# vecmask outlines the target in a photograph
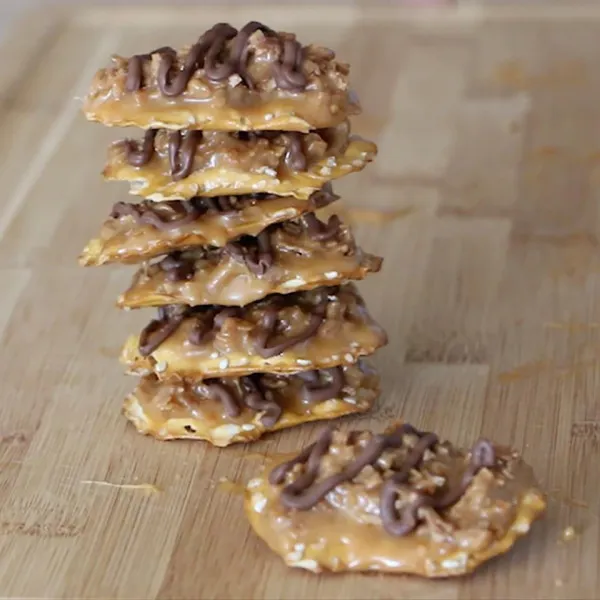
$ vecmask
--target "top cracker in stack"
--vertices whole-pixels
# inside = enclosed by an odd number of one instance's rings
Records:
[[[379,270],[382,259],[361,251],[348,228],[335,215],[323,223],[314,212],[337,199],[331,188],[331,180],[361,169],[376,155],[376,145],[351,135],[348,117],[361,110],[348,87],[348,66],[337,61],[332,50],[300,44],[292,34],[278,33],[255,21],[238,30],[227,24],[218,24],[202,35],[196,44],[179,52],[167,47],[128,58],[115,57],[113,67],[98,71],[83,108],[88,119],[112,126],[136,126],[146,130],[141,140],[123,140],[111,145],[104,178],[130,182],[131,193],[143,197],[139,203],[117,202],[97,238],[90,241],[80,257],[80,264],[141,263],[131,286],[117,301],[122,308],[158,307],[158,314],[140,334],[127,340],[121,358],[130,373],[142,376],[139,386],[125,401],[125,413],[140,431],[161,439],[184,438],[206,439],[219,446],[256,439],[263,433],[309,421],[366,411],[380,392],[377,373],[362,359],[387,342],[385,333],[372,319],[352,281]]]

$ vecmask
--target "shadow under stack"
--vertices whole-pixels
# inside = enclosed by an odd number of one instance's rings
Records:
[[[131,286],[117,301],[121,308],[157,307],[159,313],[140,333],[127,339],[121,358],[129,373],[140,376],[138,387],[125,399],[124,412],[140,432],[162,439],[186,438],[207,440],[218,446],[257,439],[265,432],[369,410],[379,393],[379,377],[363,358],[387,342],[385,332],[371,319],[353,283],[380,269],[381,258],[363,252],[355,243],[351,231],[334,215],[324,222],[314,212],[337,200],[330,186],[332,180],[362,169],[376,154],[376,145],[351,135],[348,117],[361,111],[348,86],[348,65],[337,62],[333,51],[315,46],[302,46],[292,34],[280,33],[253,21],[239,30],[220,23],[202,35],[195,45],[178,52],[168,47],[128,58],[114,57],[112,66],[98,72],[83,106],[87,118],[111,126],[134,126],[145,130],[142,140],[122,140],[112,145],[104,173],[107,180],[129,181],[132,193],[142,197],[139,203],[116,203],[99,236],[88,243],[79,260],[83,266],[116,263],[140,264]]]

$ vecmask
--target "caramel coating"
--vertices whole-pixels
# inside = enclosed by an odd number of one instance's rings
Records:
[[[267,433],[318,420],[328,420],[369,410],[379,395],[379,379],[375,371],[363,360],[355,365],[341,367],[343,382],[342,390],[334,396],[310,399],[303,393],[307,384],[298,375],[282,376],[267,374],[259,376],[258,384],[281,409],[276,419],[265,419],[266,411],[256,410],[240,402],[233,414],[217,397],[206,394],[207,386],[194,386],[192,382],[178,380],[160,381],[154,376],[143,377],[134,392],[127,397],[124,404],[124,413],[140,432],[161,440],[182,439],[206,440],[216,446],[222,447],[239,442],[245,443],[257,440]],[[239,400],[240,379],[218,379],[219,384],[225,384]]]
[[[298,218],[303,214],[327,206],[339,198],[332,191],[330,185],[312,194],[307,200],[271,195],[231,196],[219,198],[205,198],[189,200],[197,205],[201,202],[210,203],[196,218],[188,222],[182,222],[180,215],[185,213],[177,202],[158,202],[146,201],[130,205],[136,210],[118,211],[103,223],[99,236],[88,243],[78,260],[82,266],[97,266],[116,262],[127,263],[138,263],[172,251],[182,250],[194,246],[210,246],[221,247],[243,235],[256,235],[272,224]],[[177,226],[158,228],[149,220],[141,220],[138,213],[143,215],[149,210],[160,219],[169,223],[178,222]]]
[[[313,192],[329,182],[346,175],[363,169],[376,156],[377,148],[375,144],[350,135],[348,122],[344,122],[335,128],[310,132],[301,138],[302,151],[306,161],[306,170],[294,170],[287,157],[298,140],[288,132],[281,132],[250,134],[248,138],[238,134],[218,132],[194,132],[193,144],[190,137],[179,145],[175,144],[171,133],[159,131],[154,141],[154,152],[147,163],[140,166],[132,165],[132,146],[129,140],[118,141],[110,147],[108,161],[103,173],[107,180],[126,181],[130,183],[130,193],[158,201],[184,198],[263,193],[307,199]]]
[[[372,319],[354,285],[347,284],[338,288],[324,288],[280,296],[271,296],[241,309],[227,308],[193,309],[189,316],[184,312],[163,321],[156,320],[152,335],[156,333],[161,341],[145,350],[146,340],[134,335],[126,342],[120,359],[132,373],[144,375],[154,371],[162,379],[175,375],[183,377],[204,378],[227,376],[242,376],[258,372],[289,374],[304,370],[320,369],[355,363],[360,357],[368,355],[387,343],[386,333]],[[162,331],[169,328],[174,319],[178,319],[173,330],[162,341]]]
[[[419,575],[432,578],[464,575],[491,558],[510,549],[517,539],[528,532],[532,523],[545,512],[546,502],[534,479],[532,471],[515,452],[486,442],[477,443],[471,452],[460,450],[430,434],[422,433],[407,425],[392,428],[385,437],[366,431],[327,431],[295,458],[275,459],[267,471],[248,482],[245,509],[253,529],[288,565],[314,571],[380,571]],[[393,503],[388,505],[389,491],[394,491]]]
[[[110,126],[134,126],[142,128],[205,129],[228,131],[271,130],[303,131],[335,125],[360,111],[359,103],[348,87],[349,65],[336,60],[333,50],[313,45],[301,46],[293,34],[275,32],[261,24],[249,23],[239,32],[227,24],[219,24],[202,36],[197,43],[177,51],[165,47],[130,58],[115,56],[111,67],[100,69],[95,75],[83,106],[84,113],[88,119]],[[222,62],[221,56],[228,57]]]
[[[149,266],[142,267],[136,274],[130,288],[119,298],[118,306],[136,308],[171,304],[244,306],[272,294],[285,294],[326,285],[339,285],[345,281],[362,279],[370,272],[378,272],[383,259],[363,252],[356,244],[348,227],[339,224],[331,237],[323,239],[323,232],[312,231],[304,219],[273,226],[256,238],[243,239],[229,244],[224,248],[198,248],[169,257]],[[311,214],[305,217],[316,227],[326,226]],[[264,239],[265,249],[259,246]]]

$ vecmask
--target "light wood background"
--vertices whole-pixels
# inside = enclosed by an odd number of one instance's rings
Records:
[[[0,188],[4,192],[0,204],[0,595],[4,597],[93,598],[402,598],[447,599],[599,598],[600,322],[600,68],[600,7],[487,8],[465,5],[456,10],[420,11],[321,6],[219,9],[103,9],[39,15],[15,31],[0,55]],[[376,357],[386,392],[374,413],[347,423],[380,429],[400,417],[466,445],[482,434],[517,447],[533,465],[550,499],[549,517],[510,553],[465,579],[443,582],[381,576],[316,576],[288,569],[251,533],[242,514],[242,498],[219,487],[220,478],[244,482],[260,465],[255,453],[294,449],[314,436],[320,425],[292,430],[255,445],[218,450],[199,443],[161,443],[138,435],[119,414],[122,398],[135,382],[122,374],[116,358],[122,341],[148,319],[149,312],[119,313],[113,302],[128,283],[132,268],[78,269],[76,255],[106,216],[111,203],[126,198],[126,187],[100,180],[107,142],[123,133],[84,122],[77,103],[94,71],[114,51],[130,53],[163,44],[190,41],[216,20],[240,24],[252,18],[297,31],[301,39],[327,43],[353,64],[354,78],[366,111],[354,128],[380,143],[380,157],[371,168],[337,186],[348,206],[379,210],[401,210],[402,216],[386,223],[367,212],[356,229],[365,247],[386,257],[385,270],[362,285],[372,310],[389,331],[391,344]],[[574,539],[563,539],[567,527],[574,527]]]

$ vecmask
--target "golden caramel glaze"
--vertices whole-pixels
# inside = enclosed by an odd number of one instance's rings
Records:
[[[339,198],[328,189],[315,191],[306,201],[289,196],[262,195],[240,196],[230,196],[218,199],[197,199],[188,201],[201,206],[205,203],[214,203],[217,207],[199,211],[199,216],[191,221],[161,229],[130,214],[119,214],[116,210],[104,223],[98,237],[91,240],[86,246],[79,259],[81,266],[97,266],[116,262],[132,264],[142,262],[163,254],[196,246],[213,246],[220,247],[243,235],[256,235],[272,224],[293,219],[327,205]],[[144,201],[135,205],[143,213],[151,210],[164,221],[173,223],[183,213],[180,203]],[[225,203],[226,209],[220,208]]]
[[[326,431],[311,448],[306,449],[313,457],[307,461],[276,457],[266,470],[247,484],[245,507],[252,528],[287,565],[313,571],[372,571],[411,574],[432,578],[464,575],[491,558],[510,549],[517,539],[528,532],[532,523],[544,513],[546,506],[545,496],[539,491],[531,470],[515,452],[481,440],[469,451],[458,450],[447,442],[439,443],[433,434],[413,434],[409,432],[401,437],[402,443],[385,447],[385,437],[365,431],[347,433]],[[482,458],[475,453],[488,454],[486,466],[476,465]],[[397,426],[387,436],[399,438]],[[371,452],[378,444],[380,452]],[[394,496],[385,498],[390,489]]]
[[[83,111],[88,119],[110,126],[133,126],[141,128],[196,129],[231,131],[256,130],[279,130],[302,131],[336,125],[350,116],[361,113],[359,103],[348,87],[349,66],[345,63],[337,61],[333,51],[316,45],[308,45],[303,48],[303,59],[299,69],[307,82],[302,90],[286,90],[279,87],[273,73],[273,67],[282,57],[281,38],[296,40],[292,34],[280,33],[280,39],[266,35],[261,31],[256,31],[248,38],[245,71],[251,86],[236,72],[221,81],[211,80],[203,67],[195,69],[182,94],[169,97],[164,95],[157,84],[162,56],[158,51],[141,61],[141,89],[127,91],[130,58],[114,56],[110,67],[100,69],[94,77],[83,105]],[[172,68],[175,72],[183,70],[190,49],[189,45],[175,54]],[[234,43],[233,39],[227,41],[222,53],[227,55]]]
[[[239,378],[216,380],[219,385],[225,385],[231,391],[236,403],[233,410],[225,405],[212,391],[210,385],[179,380],[160,381],[154,376],[143,377],[135,391],[125,399],[124,412],[140,433],[150,435],[161,440],[182,439],[205,440],[216,446],[223,447],[237,442],[247,443],[258,439],[267,433],[318,420],[328,420],[369,410],[379,395],[379,379],[375,371],[361,360],[357,365],[341,367],[343,382],[343,388],[332,397],[310,400],[303,391],[307,384],[298,376],[284,376],[269,374],[254,376],[254,380],[260,387],[267,399],[280,407],[275,418],[267,419],[270,410],[255,410],[246,405],[242,399],[242,385]]]
[[[388,342],[384,330],[369,316],[362,299],[352,283],[340,287],[324,288],[278,296],[272,296],[239,309],[228,307],[189,309],[174,320],[169,317],[151,322],[140,336],[130,336],[123,349],[121,359],[130,373],[143,375],[155,372],[162,380],[172,376],[199,378],[244,376],[257,372],[289,374],[304,370],[323,369],[356,362],[360,357],[369,355]],[[161,332],[169,329],[168,335],[162,337]],[[153,343],[158,331],[158,340],[165,340]]]
[[[259,132],[246,138],[240,133],[210,132],[186,132],[198,136],[197,144],[189,144],[187,148],[196,148],[191,158],[189,174],[181,179],[173,178],[173,134],[161,129],[154,140],[154,152],[147,162],[140,167],[130,164],[128,157],[132,147],[130,139],[116,142],[109,149],[108,161],[103,173],[106,180],[129,181],[131,194],[158,201],[184,198],[263,193],[307,199],[312,193],[328,182],[363,169],[377,154],[377,146],[373,143],[349,134],[349,123],[345,122],[334,128],[314,131],[307,134],[295,134],[287,132]],[[293,144],[298,144],[305,161],[302,170],[295,170],[288,159]]]
[[[120,307],[136,308],[175,304],[186,304],[192,306],[214,304],[228,306],[244,306],[272,294],[285,294],[327,285],[339,285],[345,281],[362,279],[370,272],[378,272],[383,259],[364,252],[356,246],[352,232],[334,217],[330,220],[331,230],[312,213],[297,221],[290,221],[272,226],[257,237],[245,238],[229,244],[223,248],[196,248],[186,252],[173,254],[162,260],[142,267],[135,275],[131,287],[117,300]]]

